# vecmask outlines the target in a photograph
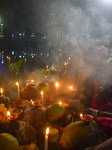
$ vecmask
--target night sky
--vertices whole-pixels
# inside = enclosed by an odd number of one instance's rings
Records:
[[[83,28],[85,28],[87,20],[91,19],[89,25],[92,25],[92,28],[96,28],[96,26],[100,26],[102,15],[108,24],[112,22],[112,16],[110,15],[112,11],[111,6],[106,4],[100,0],[99,1],[95,0],[43,0],[5,0],[1,2],[0,7],[0,13],[2,17],[2,22],[4,25],[4,32],[8,33],[17,32],[23,32],[27,33],[34,32],[43,32],[47,34],[49,34],[49,30],[50,28],[50,35],[52,32],[53,36],[57,31],[57,30],[66,35],[72,32],[72,33],[76,34],[76,31],[73,29],[77,30],[77,32],[80,28],[81,32],[83,32],[82,26],[78,27],[80,23],[82,20]],[[80,16],[80,11],[82,13]],[[81,16],[82,14],[85,16]]]

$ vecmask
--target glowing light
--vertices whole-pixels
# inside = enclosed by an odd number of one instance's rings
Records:
[[[7,115],[8,116],[10,116],[10,112],[8,110]]]
[[[47,127],[46,131],[46,135],[50,134],[49,133],[49,127]]]
[[[34,80],[31,80],[31,83],[34,83]]]
[[[1,92],[3,95],[3,89],[1,87]]]
[[[48,138],[49,130],[49,126],[46,130],[45,139],[45,145],[44,150],[48,150]]]
[[[70,90],[74,89],[72,88],[74,87],[70,86]]]
[[[43,91],[41,91],[41,95],[43,96]]]
[[[20,97],[19,92],[19,82],[16,82],[16,84],[18,88],[18,99]]]
[[[16,81],[16,85],[19,85],[18,81],[17,83]]]
[[[62,105],[62,102],[60,100],[59,104]]]
[[[57,88],[59,85],[57,81],[55,85]]]
[[[82,112],[80,115],[80,118],[84,117],[83,116]]]

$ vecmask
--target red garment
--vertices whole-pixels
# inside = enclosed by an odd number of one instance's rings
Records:
[[[107,134],[109,135],[107,136],[112,136],[112,118],[104,117],[100,117],[96,119],[96,121],[100,129]]]
[[[97,94],[93,100],[91,107],[91,108],[103,111],[111,112],[112,114],[112,98],[106,100],[106,101],[99,104],[97,104],[96,99],[99,94]]]

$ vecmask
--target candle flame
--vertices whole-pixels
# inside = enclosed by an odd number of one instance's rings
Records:
[[[41,95],[43,95],[43,91],[41,91]]]
[[[74,87],[70,86],[70,90],[74,89],[72,88]]]
[[[32,104],[34,104],[34,101],[32,101]]]
[[[10,112],[8,110],[7,115],[8,116],[10,116]]]
[[[31,80],[31,83],[34,83],[34,80]]]
[[[57,81],[55,85],[57,88],[59,84],[58,83]]]
[[[1,87],[1,93],[3,93],[3,89]]]
[[[59,104],[62,105],[62,102],[60,100]]]
[[[46,131],[46,135],[50,134],[49,133],[49,127],[47,127]]]
[[[16,85],[19,85],[18,81],[17,83],[16,81]]]
[[[82,112],[80,115],[80,118],[84,117],[83,116]]]

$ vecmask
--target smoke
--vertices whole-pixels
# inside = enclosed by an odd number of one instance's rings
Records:
[[[94,76],[100,84],[100,85],[111,84],[111,66],[109,63],[105,63],[108,61],[110,53],[112,52],[111,46],[112,42],[111,43],[112,36],[111,38],[112,28],[112,23],[110,19],[109,13],[104,14],[105,12],[105,8],[101,9],[101,7],[97,6],[97,2],[89,2],[85,0],[81,1],[77,0],[41,0],[35,1],[37,0],[31,0],[33,1],[27,4],[29,12],[29,17],[25,10],[26,19],[25,20],[31,31],[31,29],[37,32],[41,32],[40,34],[45,36],[47,43],[44,47],[45,53],[50,52],[50,54],[45,61],[46,65],[53,64],[57,67],[63,66],[65,62],[69,63],[69,78],[71,78],[70,82],[75,84],[79,87],[81,87],[86,79],[91,76]],[[27,75],[25,76],[25,80],[33,78],[38,85],[44,78],[35,67],[35,72],[27,72]],[[37,44],[37,51],[39,51],[40,47]],[[11,82],[7,85],[10,89]],[[19,12],[18,12],[20,17],[23,15]],[[17,18],[20,22],[21,25],[21,19]],[[20,7],[24,8],[25,4]],[[20,86],[23,88],[25,84]],[[19,11],[19,4],[18,9]],[[30,6],[31,3],[31,8]]]
[[[40,15],[42,19],[42,29],[49,37],[48,43],[48,47],[51,49],[52,57],[54,58],[52,63],[58,66],[63,64],[61,63],[64,62],[68,61],[68,57],[72,57],[71,58],[70,62],[72,67],[70,71],[71,75],[76,76],[76,81],[81,83],[75,83],[79,85],[79,87],[83,85],[84,82],[89,76],[94,75],[97,80],[101,85],[103,80],[107,80],[107,81],[104,82],[108,82],[108,79],[110,80],[108,73],[106,67],[107,69],[106,61],[108,60],[110,51],[109,50],[109,44],[111,28],[112,23],[107,21],[109,20],[104,16],[104,10],[100,9],[91,3],[85,1],[84,6],[78,4],[77,1],[72,2],[74,1],[60,0],[62,1],[56,0],[58,1],[47,1],[44,6],[44,3],[41,3],[41,9],[44,9],[44,11],[42,10],[40,14]],[[108,77],[107,79],[106,77],[107,75]],[[106,79],[104,79],[105,76]]]

